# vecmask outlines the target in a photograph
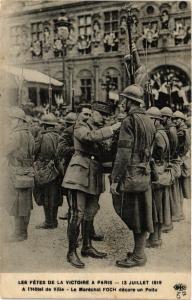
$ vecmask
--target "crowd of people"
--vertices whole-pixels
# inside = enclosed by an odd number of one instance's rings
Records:
[[[94,227],[94,218],[99,209],[99,198],[105,189],[103,178],[109,175],[114,208],[116,212],[133,233],[135,245],[132,253],[128,252],[125,258],[116,262],[119,267],[131,267],[144,265],[147,260],[145,253],[145,247],[155,248],[162,245],[162,232],[168,232],[173,229],[173,222],[183,220],[183,198],[190,199],[190,120],[180,111],[173,112],[169,107],[165,107],[160,110],[154,106],[147,110],[141,107],[143,103],[143,90],[139,85],[135,84],[127,87],[122,93],[121,110],[124,106],[124,113],[111,115],[110,105],[105,102],[94,102],[91,107],[87,105],[81,106],[79,113],[69,112],[63,119],[62,127],[53,113],[43,114],[40,118],[34,117],[28,118],[24,111],[18,107],[12,107],[9,113],[11,128],[10,136],[7,147],[7,156],[10,175],[8,210],[10,215],[14,216],[15,224],[14,231],[10,241],[20,242],[27,239],[30,216],[33,205],[32,197],[38,205],[43,206],[45,218],[44,222],[36,226],[37,229],[51,230],[58,227],[58,207],[63,204],[63,198],[68,204],[69,210],[67,214],[68,225],[67,234],[69,240],[67,259],[70,264],[80,269],[85,266],[77,253],[80,231],[82,238],[82,246],[81,253],[82,257],[104,258],[108,254],[98,251],[92,244],[92,240],[100,241],[105,238],[96,234]]]
[[[106,257],[107,253],[99,251],[94,247],[92,241],[101,241],[105,238],[95,232],[94,223],[95,216],[99,209],[99,197],[105,190],[106,176],[109,180],[110,190],[115,211],[121,219],[133,233],[134,243],[133,253],[129,251],[123,259],[116,262],[117,267],[127,268],[145,265],[147,260],[144,247],[155,248],[160,247],[162,243],[162,231],[167,233],[173,229],[173,223],[184,219],[183,206],[183,198],[190,199],[190,118],[185,116],[181,111],[173,111],[168,107],[159,108],[155,107],[145,108],[143,87],[137,82],[124,89],[120,96],[120,100],[114,111],[109,102],[98,101],[80,106],[79,112],[69,112],[63,116],[40,110],[34,115],[24,107],[12,107],[9,112],[10,124],[10,136],[6,147],[9,173],[8,180],[8,198],[6,202],[9,215],[14,216],[15,222],[14,231],[10,241],[20,242],[27,239],[31,210],[33,206],[33,197],[38,206],[43,206],[45,219],[43,223],[36,226],[37,229],[48,230],[54,230],[58,225],[58,208],[67,200],[69,210],[67,214],[68,226],[66,234],[68,238],[68,246],[67,261],[76,268],[84,268],[85,264],[78,255],[79,236],[82,237],[81,256],[102,259]],[[137,58],[137,71],[141,67]]]

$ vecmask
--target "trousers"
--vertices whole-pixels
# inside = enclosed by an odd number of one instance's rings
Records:
[[[79,226],[82,220],[88,221],[92,221],[97,212],[99,208],[99,204],[98,203],[99,197],[94,195],[88,194],[84,192],[76,190],[69,190],[68,192],[69,206],[69,224],[72,223],[76,223],[77,226]]]

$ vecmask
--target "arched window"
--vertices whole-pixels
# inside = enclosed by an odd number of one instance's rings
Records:
[[[191,100],[191,87],[190,80],[187,74],[183,70],[178,67],[170,65],[163,65],[156,68],[151,72],[150,76],[152,91],[155,102],[155,106],[161,108],[165,106],[171,106],[174,111],[180,109],[178,110],[183,110],[190,104]]]

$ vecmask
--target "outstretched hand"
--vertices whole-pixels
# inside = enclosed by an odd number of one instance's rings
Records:
[[[112,183],[110,188],[110,192],[114,195],[119,195],[119,193],[117,191],[118,183]]]

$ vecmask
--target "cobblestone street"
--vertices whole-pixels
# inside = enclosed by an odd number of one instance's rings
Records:
[[[115,212],[112,203],[111,195],[107,192],[101,195],[100,204],[101,208],[96,217],[95,223],[96,231],[104,233],[105,237],[103,242],[94,242],[95,247],[99,250],[108,252],[107,259],[99,260],[88,258],[82,258],[86,265],[85,269],[81,270],[75,269],[66,261],[67,247],[67,221],[59,220],[59,225],[57,229],[53,230],[39,230],[35,229],[35,225],[40,224],[44,220],[42,207],[38,207],[34,202],[29,229],[29,236],[28,240],[18,243],[4,243],[2,254],[2,272],[84,272],[120,272],[186,272],[190,270],[190,207],[188,199],[184,199],[184,205],[185,219],[179,223],[174,223],[174,230],[168,234],[163,234],[163,245],[158,249],[146,249],[146,253],[148,257],[148,261],[145,267],[128,270],[126,269],[120,269],[115,266],[116,260],[125,256],[127,251],[132,250],[133,246],[132,234],[122,222]],[[4,233],[4,237],[11,233],[13,222],[12,218],[8,217],[4,214],[1,227]],[[64,204],[59,210],[59,216],[63,216],[67,210],[66,202],[64,199]],[[78,252],[81,251],[79,246]],[[6,222],[9,225],[5,226]]]

